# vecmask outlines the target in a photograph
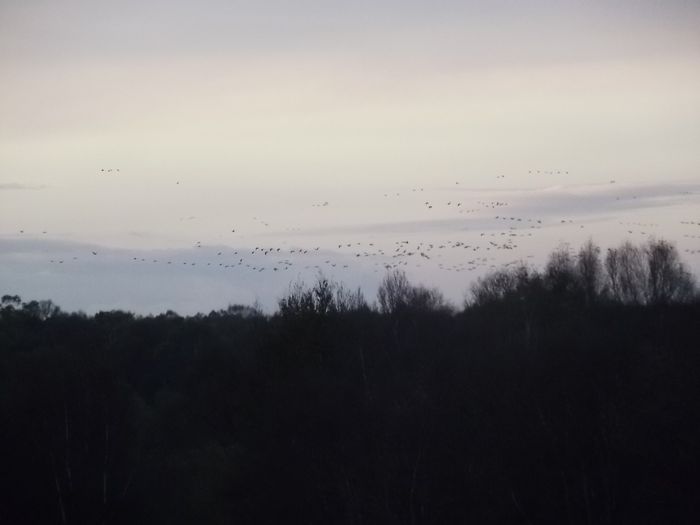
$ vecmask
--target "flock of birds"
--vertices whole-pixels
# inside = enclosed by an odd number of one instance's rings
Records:
[[[535,217],[525,214],[507,213],[511,203],[500,199],[467,201],[464,193],[458,187],[451,198],[444,199],[432,198],[411,201],[434,213],[472,214],[492,223],[485,231],[471,231],[467,223],[453,239],[419,238],[415,233],[401,239],[376,238],[372,241],[352,239],[304,247],[298,243],[302,228],[286,226],[275,230],[279,241],[273,245],[261,244],[246,248],[241,247],[242,237],[229,238],[229,244],[237,248],[197,241],[191,247],[200,253],[187,258],[131,256],[130,261],[134,264],[157,264],[166,266],[209,267],[225,270],[240,269],[252,272],[289,272],[295,270],[312,270],[332,273],[337,270],[347,271],[358,267],[375,272],[382,272],[392,268],[428,267],[433,270],[449,272],[470,272],[510,265],[535,258],[535,253],[525,251],[527,240],[546,227],[577,226],[582,230],[586,225],[567,218]],[[654,235],[660,224],[650,222],[618,221],[622,234],[647,236]],[[81,254],[48,258],[49,264],[63,265],[84,259],[99,260],[103,253],[95,248]],[[406,194],[426,193],[425,187],[414,187],[404,193],[400,191],[382,194],[385,199],[399,199]],[[274,229],[270,222],[255,215],[248,223],[258,228]],[[568,175],[569,170],[529,170],[529,174]],[[309,204],[313,208],[332,209],[331,201],[323,200]],[[120,173],[120,168],[101,168],[99,173]],[[700,226],[700,221],[680,221],[682,226]],[[179,221],[192,221],[198,218],[194,215],[181,216]],[[227,228],[231,234],[241,233],[242,227]],[[693,255],[700,253],[699,249],[686,248],[685,252]],[[684,234],[684,239],[700,239],[700,235]],[[619,194],[614,200],[638,197]],[[506,175],[496,175],[496,180],[503,180]],[[41,235],[48,235],[48,230],[42,230]],[[460,186],[460,181],[455,181],[454,186]],[[19,230],[20,235],[25,235],[25,230]]]

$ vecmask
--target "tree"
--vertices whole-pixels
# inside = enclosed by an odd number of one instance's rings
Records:
[[[337,288],[335,298],[336,308],[339,313],[346,313],[356,311],[368,310],[369,307],[362,291],[359,287],[354,291],[348,289],[341,283]]]
[[[616,248],[609,249],[605,261],[608,292],[612,299],[628,304],[657,304],[673,302],[685,302],[693,299],[695,292],[695,281],[681,261],[675,246],[667,241],[651,239],[645,246],[635,246],[627,242]]]
[[[626,242],[619,247],[609,249],[605,261],[608,285],[608,289],[612,299],[628,304],[642,304],[644,300],[644,290],[647,279],[645,264],[642,250],[628,242]]]
[[[321,315],[325,315],[336,311],[335,296],[335,289],[337,285],[321,274],[319,274],[315,285],[312,290],[314,307],[315,312]]]
[[[603,277],[602,264],[600,260],[600,247],[595,244],[590,238],[579,250],[576,262],[576,273],[581,287],[585,295],[586,304],[590,305],[599,295],[602,289],[603,283]]]
[[[528,284],[539,276],[523,264],[514,268],[498,270],[477,279],[476,283],[471,286],[471,305],[478,306],[491,302],[500,301],[512,297],[524,298]]]
[[[562,244],[550,254],[544,273],[544,281],[545,287],[556,295],[563,296],[569,295],[576,292],[579,288],[579,282],[575,265],[568,244]]]
[[[677,250],[673,245],[664,240],[651,240],[645,247],[648,281],[648,286],[646,295],[649,303],[654,304],[673,302],[685,302],[693,298],[695,285],[691,275],[680,261]]]
[[[312,291],[306,288],[303,282],[297,282],[290,285],[288,293],[284,297],[279,300],[278,305],[280,314],[284,317],[293,316],[298,316],[315,312],[314,296]]]
[[[43,300],[39,301],[33,300],[23,304],[23,310],[33,317],[35,317],[43,321],[52,317],[60,313],[60,308],[50,300]]]
[[[378,290],[378,299],[381,313],[392,313],[406,307],[409,301],[411,285],[405,273],[401,270],[396,269],[387,273],[381,283]]]
[[[323,274],[319,274],[313,288],[308,288],[302,281],[290,285],[289,293],[278,302],[280,313],[284,316],[309,314],[324,315],[354,311],[368,308],[365,298],[359,288],[354,292],[347,289],[342,283],[338,283],[328,279]]]
[[[17,295],[11,295],[7,294],[2,296],[0,300],[0,306],[4,308],[10,308],[14,309],[19,307],[21,303],[21,298]]]
[[[448,311],[452,309],[444,298],[443,294],[436,288],[427,288],[421,285],[413,286],[409,281],[404,271],[395,269],[386,274],[378,290],[378,298],[381,313],[392,314],[407,310],[426,311]]]

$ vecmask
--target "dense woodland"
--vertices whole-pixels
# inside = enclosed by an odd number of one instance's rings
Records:
[[[700,517],[700,302],[692,276],[684,269],[674,246],[662,240],[639,246],[625,244],[603,253],[591,241],[575,252],[563,247],[553,251],[545,268],[508,267],[476,281],[460,308],[448,304],[437,290],[414,284],[398,269],[388,272],[374,301],[320,275],[313,285],[292,284],[272,316],[243,305],[186,318],[171,312],[142,318],[120,310],[89,315],[63,312],[50,301],[26,301],[6,294],[0,309],[0,523],[106,524],[111,523],[177,524],[284,523],[325,524],[514,523],[589,524],[699,523]]]

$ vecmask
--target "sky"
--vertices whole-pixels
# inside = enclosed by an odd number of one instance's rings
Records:
[[[32,299],[50,298],[66,309],[90,312],[120,308],[147,314],[172,309],[186,314],[257,301],[270,312],[292,281],[312,282],[318,272],[363,289],[371,300],[388,265],[403,268],[413,281],[439,287],[458,305],[478,275],[516,261],[539,265],[560,242],[577,246],[590,237],[604,247],[656,237],[674,241],[688,267],[700,275],[700,8],[695,1],[371,1],[34,1],[2,0],[0,14],[0,291]]]

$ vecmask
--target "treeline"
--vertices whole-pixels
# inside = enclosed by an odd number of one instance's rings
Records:
[[[636,246],[627,242],[616,248],[608,249],[605,258],[601,258],[601,249],[591,241],[584,244],[574,256],[566,245],[560,247],[552,253],[543,272],[534,271],[524,266],[496,272],[479,281],[472,291],[475,304],[496,300],[501,300],[514,294],[524,297],[537,288],[561,298],[565,297],[589,305],[595,301],[611,301],[625,304],[650,305],[691,302],[696,298],[695,279],[682,263],[674,245],[664,240],[651,240],[644,245]]]
[[[696,489],[700,484],[700,302],[693,279],[670,242],[654,241],[642,246],[625,244],[604,254],[591,241],[576,251],[558,247],[542,270],[521,266],[495,271],[474,284],[461,309],[449,304],[438,290],[411,283],[401,271],[388,272],[373,304],[357,291],[320,276],[312,286],[292,285],[273,316],[243,305],[186,318],[171,312],[142,318],[120,310],[87,315],[63,312],[50,301],[23,301],[18,296],[2,296],[0,320],[0,523],[107,523],[542,523],[571,524],[624,523],[697,523],[700,512]]]

